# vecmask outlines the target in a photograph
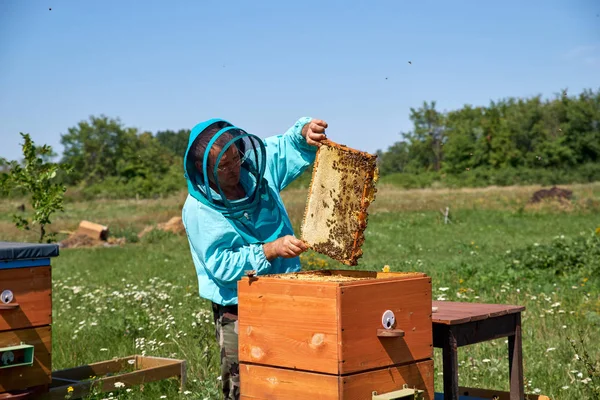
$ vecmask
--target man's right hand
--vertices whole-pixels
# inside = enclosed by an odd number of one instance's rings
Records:
[[[263,248],[266,258],[270,261],[277,257],[290,258],[296,257],[307,250],[309,249],[304,242],[291,235],[287,235],[279,238],[272,242],[263,244]]]

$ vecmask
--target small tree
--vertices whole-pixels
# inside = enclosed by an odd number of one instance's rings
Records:
[[[60,183],[54,181],[59,170],[69,173],[72,169],[64,164],[53,163],[48,161],[49,156],[53,154],[50,146],[46,145],[36,147],[29,135],[21,133],[24,140],[22,150],[24,158],[22,166],[16,161],[7,162],[0,159],[0,163],[8,165],[9,171],[0,176],[0,190],[6,194],[13,190],[23,190],[30,195],[31,206],[34,211],[30,219],[13,213],[13,221],[19,229],[32,230],[33,226],[39,225],[39,242],[50,242],[54,239],[55,233],[46,233],[46,226],[51,224],[50,216],[57,211],[63,211],[63,198],[66,187]]]

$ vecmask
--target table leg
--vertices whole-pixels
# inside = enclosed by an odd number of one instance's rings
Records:
[[[523,365],[522,354],[521,322],[521,314],[517,313],[515,316],[515,326],[514,335],[508,337],[509,365],[510,387],[510,400],[524,400],[525,397],[524,392]]]
[[[444,400],[459,400],[458,372],[457,347],[457,342],[454,330],[450,326],[447,331],[443,346],[443,372]]]

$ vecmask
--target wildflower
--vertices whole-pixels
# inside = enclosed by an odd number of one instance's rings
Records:
[[[390,272],[390,268],[389,265],[385,265],[382,269],[382,272],[386,272],[384,273]]]
[[[563,386],[561,389],[565,390],[569,388],[569,386]]]
[[[115,382],[114,385],[116,388],[121,388],[125,386],[125,384],[121,382]]]
[[[596,235],[599,235],[600,237],[600,226],[598,226],[595,230]]]
[[[550,348],[549,348],[545,351],[548,352],[553,351],[556,349],[552,347]]]
[[[69,393],[72,393],[74,390],[75,389],[71,386],[70,385],[67,389],[68,394]]]
[[[482,362],[484,363],[488,363],[492,361],[489,359],[483,359]]]
[[[99,350],[104,352],[109,350],[106,348],[102,348]]]
[[[442,287],[438,289],[441,291],[446,291],[450,288],[446,287]]]
[[[459,279],[459,283],[461,284],[465,282],[464,281],[461,277],[461,279]]]

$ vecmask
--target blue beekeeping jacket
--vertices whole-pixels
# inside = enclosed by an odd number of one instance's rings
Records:
[[[188,185],[188,195],[182,210],[182,217],[198,279],[200,296],[218,304],[227,305],[237,304],[237,283],[247,270],[255,270],[258,275],[299,271],[301,267],[299,258],[276,258],[269,262],[263,251],[262,244],[286,235],[293,235],[293,228],[279,193],[302,173],[315,159],[317,147],[307,144],[301,133],[303,126],[312,119],[304,116],[283,134],[270,137],[262,140],[266,150],[266,166],[264,176],[265,189],[256,208],[243,216],[244,220],[228,217],[211,206],[196,183],[197,172],[191,163],[185,162],[192,143],[205,128],[219,120],[208,120],[192,128],[184,161],[186,177]],[[240,179],[243,186],[257,184],[251,175],[242,174]],[[220,196],[212,190],[212,198]]]

